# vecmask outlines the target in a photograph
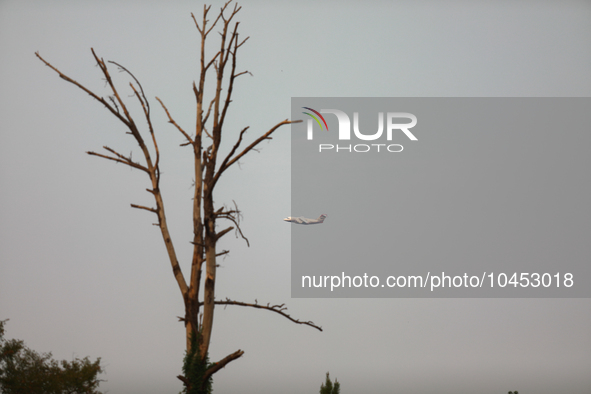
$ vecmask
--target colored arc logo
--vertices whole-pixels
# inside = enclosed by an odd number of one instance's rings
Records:
[[[307,107],[301,107],[303,108],[311,111],[315,114],[322,119],[322,121],[326,127],[326,128],[328,132],[328,127],[326,122],[323,116],[317,111],[311,108]],[[302,112],[307,115],[308,115],[314,119],[318,123],[322,130],[322,125],[317,117],[307,112]]]

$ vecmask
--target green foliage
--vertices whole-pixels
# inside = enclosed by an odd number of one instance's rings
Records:
[[[212,387],[213,380],[211,375],[203,385],[203,377],[205,372],[212,364],[209,363],[209,358],[207,355],[202,361],[200,354],[196,335],[191,334],[190,342],[191,344],[191,352],[186,352],[183,365],[183,371],[186,382],[185,387],[183,392],[187,394],[211,394],[213,390]]]
[[[95,362],[91,362],[88,357],[81,359],[77,358],[70,362],[63,360],[59,362],[53,359],[51,353],[40,354],[26,347],[22,340],[5,340],[4,335],[4,326],[7,320],[0,321],[0,392],[6,394],[101,394],[97,391],[100,381],[97,375],[103,372],[99,357]]]
[[[320,392],[320,394],[340,394],[340,384],[336,378],[334,384],[333,384],[330,379],[328,371],[326,374],[326,379],[325,383],[321,385]]]

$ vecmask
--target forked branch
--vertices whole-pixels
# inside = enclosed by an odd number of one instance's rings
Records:
[[[168,229],[163,202],[159,187],[160,174],[159,165],[159,150],[150,116],[150,107],[142,86],[134,75],[124,67],[115,62],[110,62],[129,75],[139,87],[139,92],[134,84],[130,83],[131,88],[139,101],[148,125],[156,156],[155,161],[152,160],[151,154],[135,122],[117,90],[108,70],[107,65],[103,59],[98,57],[92,47],[91,50],[92,54],[113,94],[108,97],[109,101],[99,96],[84,86],[63,73],[44,59],[36,52],[36,56],[46,65],[56,72],[61,78],[73,84],[101,103],[128,128],[129,132],[134,138],[142,151],[145,161],[145,165],[132,161],[131,155],[125,156],[106,146],[103,148],[113,155],[102,154],[90,151],[87,154],[124,164],[148,173],[152,188],[147,190],[155,197],[156,208],[151,208],[134,204],[130,205],[134,208],[145,210],[157,214],[159,227],[167,250],[175,278],[184,297],[189,290],[177,259],[176,254]]]
[[[148,168],[138,163],[132,161],[130,157],[126,157],[122,155],[110,148],[106,146],[102,147],[108,151],[112,153],[117,157],[109,156],[90,151],[85,152],[90,155],[100,157],[130,166],[130,167],[138,169],[150,174],[150,172]]]
[[[219,209],[215,213],[215,217],[229,220],[233,222],[236,227],[236,236],[238,239],[238,233],[246,242],[248,247],[250,246],[249,241],[242,232],[240,224],[241,216],[242,218],[241,212],[238,208],[236,203],[233,199],[235,210],[227,210],[225,206]],[[221,237],[234,228],[235,227],[230,227],[216,234],[217,239],[221,238]]]
[[[301,123],[303,120],[299,120],[291,121],[286,119],[276,125],[252,143],[241,152],[233,158],[232,156],[238,148],[240,143],[242,140],[242,136],[246,131],[246,129],[243,129],[236,144],[230,153],[223,162],[216,174],[214,178],[214,185],[216,184],[219,178],[224,171],[246,154],[254,148],[260,143],[264,140],[271,139],[270,135],[280,127],[284,125],[292,124],[297,123]]]
[[[61,78],[68,82],[72,83],[95,99],[100,102],[114,115],[121,121],[129,127],[129,122],[119,113],[118,109],[116,109],[112,106],[102,97],[100,97],[76,81],[72,79],[63,73],[40,56],[38,51],[34,54],[47,66],[54,70],[59,76]],[[112,103],[116,106],[115,102]]]

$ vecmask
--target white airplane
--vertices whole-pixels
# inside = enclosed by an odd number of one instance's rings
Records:
[[[316,224],[322,224],[327,216],[326,214],[321,214],[318,219],[312,219],[301,217],[288,217],[282,220],[285,220],[283,221],[299,224],[307,225]]]

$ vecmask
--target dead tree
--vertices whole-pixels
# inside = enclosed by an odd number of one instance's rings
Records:
[[[147,211],[157,216],[157,224],[161,232],[175,279],[178,284],[184,303],[185,316],[181,318],[186,327],[187,351],[196,350],[203,361],[207,357],[213,326],[215,305],[234,305],[264,309],[278,313],[295,323],[307,325],[322,331],[320,327],[309,321],[301,321],[293,318],[285,312],[284,304],[278,305],[239,302],[228,299],[219,302],[215,297],[216,269],[216,258],[228,251],[217,252],[216,245],[219,239],[233,229],[249,243],[242,233],[239,223],[240,212],[237,208],[215,207],[213,197],[215,187],[224,172],[264,140],[271,139],[270,135],[282,126],[298,122],[287,120],[278,123],[247,146],[241,146],[248,127],[241,130],[228,155],[220,161],[218,155],[222,141],[224,124],[230,105],[236,79],[248,71],[236,72],[238,50],[248,39],[239,40],[238,27],[240,22],[232,22],[241,7],[235,5],[232,11],[227,10],[231,1],[223,6],[213,23],[206,18],[211,7],[204,6],[203,17],[201,22],[191,15],[201,39],[199,81],[192,86],[196,101],[196,126],[194,135],[188,132],[176,122],[162,100],[156,97],[166,114],[170,123],[181,133],[185,141],[181,146],[192,147],[194,157],[193,242],[193,251],[189,281],[182,272],[168,227],[160,186],[160,153],[151,118],[151,109],[141,84],[128,69],[113,61],[106,62],[91,50],[111,92],[107,99],[96,94],[63,73],[36,53],[37,57],[63,79],[75,85],[99,102],[124,124],[138,144],[143,154],[143,162],[133,161],[131,155],[127,156],[107,146],[103,147],[106,153],[88,152],[88,154],[123,164],[146,173],[152,186],[146,190],[155,198],[155,208],[133,204],[131,207]],[[131,77],[129,86],[142,109],[148,130],[149,138],[145,139],[111,77],[107,63],[111,63]],[[240,357],[244,351],[238,350],[206,368],[201,384],[231,361]],[[218,25],[221,42],[219,50],[207,59],[205,51],[206,38]],[[208,103],[204,101],[204,91],[207,74],[213,69],[215,73],[215,90],[213,99]],[[221,218],[233,224],[218,231],[216,226]],[[198,349],[191,348],[191,335],[196,335]],[[178,376],[188,388],[192,384],[185,376]],[[204,299],[200,302],[199,297],[202,281]],[[201,277],[205,264],[205,278]]]

